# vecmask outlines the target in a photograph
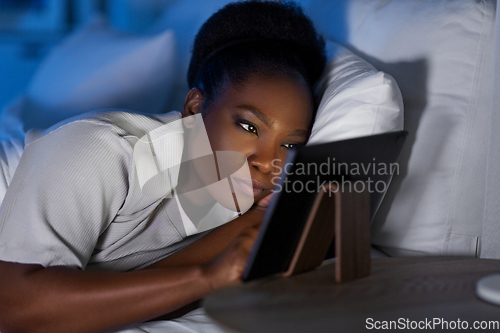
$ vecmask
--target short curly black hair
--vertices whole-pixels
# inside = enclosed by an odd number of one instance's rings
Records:
[[[323,71],[326,61],[324,40],[316,31],[310,19],[305,15],[300,7],[293,2],[284,2],[252,0],[230,3],[214,14],[203,24],[195,38],[192,50],[192,56],[188,71],[188,83],[190,87],[198,87],[205,93],[205,104],[210,103],[222,90],[227,82],[234,84],[242,83],[251,74],[271,75],[279,73],[304,80],[311,90]]]

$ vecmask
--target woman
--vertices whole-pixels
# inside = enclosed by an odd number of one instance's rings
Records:
[[[150,116],[120,112],[91,113],[59,125],[38,136],[31,137],[3,202],[0,217],[0,331],[4,333],[26,331],[77,332],[112,331],[156,318],[202,298],[214,289],[239,281],[264,211],[263,201],[272,191],[273,160],[283,160],[288,150],[306,142],[314,113],[312,87],[325,65],[324,44],[300,9],[293,4],[250,1],[228,5],[212,16],[201,28],[195,40],[188,78],[191,87],[182,110],[182,117],[201,115],[213,151],[233,151],[245,155],[250,171],[255,205],[242,216],[213,230],[189,236],[179,219],[182,209],[177,209],[173,198],[143,196],[133,156],[134,146],[144,134],[179,119],[178,113]],[[204,198],[200,197],[197,203],[202,208]]]

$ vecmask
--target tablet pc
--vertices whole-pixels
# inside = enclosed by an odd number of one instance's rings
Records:
[[[265,213],[259,233],[250,254],[242,279],[248,281],[284,272],[287,270],[304,228],[309,213],[319,190],[330,183],[337,185],[340,190],[348,186],[354,186],[349,189],[354,190],[364,184],[370,194],[370,221],[372,220],[385,194],[393,175],[399,173],[398,160],[408,133],[404,130],[376,135],[301,147],[290,151],[275,181],[275,193]]]

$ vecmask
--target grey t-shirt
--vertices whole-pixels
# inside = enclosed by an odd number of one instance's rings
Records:
[[[46,266],[62,265],[87,269],[125,271],[139,268],[169,255],[200,238],[205,232],[187,237],[175,199],[145,197],[141,192],[133,159],[133,148],[136,141],[153,129],[180,118],[180,113],[172,112],[161,115],[144,115],[118,111],[92,113],[75,118],[39,134],[29,133],[24,153],[0,209],[0,260],[25,263],[36,263]],[[223,212],[221,218],[234,219]]]

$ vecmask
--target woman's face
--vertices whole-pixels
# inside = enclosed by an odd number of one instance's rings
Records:
[[[272,77],[252,76],[240,85],[236,86],[228,84],[222,93],[210,104],[206,110],[202,110],[203,95],[199,89],[195,88],[190,91],[186,99],[183,112],[184,117],[202,112],[206,131],[213,151],[233,151],[241,153],[246,156],[252,180],[253,194],[255,202],[270,194],[273,187],[272,178],[276,176],[289,150],[294,146],[306,143],[309,133],[309,127],[312,121],[313,107],[310,93],[305,83],[287,76],[278,75]]]

